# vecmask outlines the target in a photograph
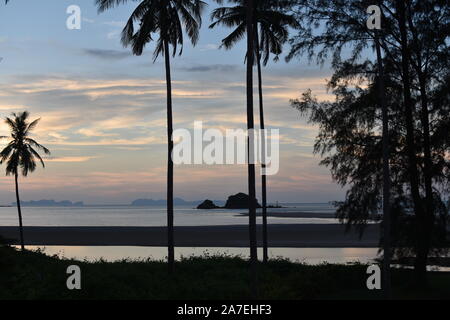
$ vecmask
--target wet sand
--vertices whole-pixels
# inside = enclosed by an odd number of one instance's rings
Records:
[[[24,239],[26,245],[103,246],[151,246],[158,247],[167,245],[167,227],[35,227],[24,227]],[[368,247],[377,247],[379,236],[379,226],[374,224],[368,226],[362,238],[359,240],[359,234],[352,231],[345,233],[345,227],[338,224],[270,224],[268,228],[269,246],[283,248],[301,248]],[[187,226],[175,227],[175,245],[179,247],[248,247],[249,240],[248,227],[241,225],[230,225],[228,226]],[[0,236],[5,239],[10,239],[9,243],[18,245],[19,231],[17,227],[0,227]],[[258,225],[258,245],[261,246],[262,232]]]
[[[334,219],[335,217],[335,213],[322,213],[300,212],[272,212],[268,211],[267,214],[268,217],[285,218],[321,218]],[[245,213],[239,213],[238,216],[248,216],[248,212],[243,212]],[[257,218],[262,216],[262,212],[258,211],[256,214]]]
[[[285,218],[317,218],[321,219],[325,218],[330,219],[335,219],[336,217],[335,213],[326,213],[320,212],[322,213],[312,212],[272,212],[268,211],[267,214],[268,217]],[[243,212],[245,213],[239,213],[238,216],[248,216],[248,212]],[[259,211],[256,213],[257,217],[261,217],[263,212]],[[372,220],[375,220],[380,218],[380,216],[378,216],[374,215]]]

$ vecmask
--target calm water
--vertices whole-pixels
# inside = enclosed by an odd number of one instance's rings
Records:
[[[165,260],[167,256],[167,248],[163,247],[154,247],[100,246],[96,247],[78,246],[49,246],[43,247],[31,246],[27,246],[28,249],[42,249],[46,254],[81,260],[86,260],[93,261],[102,258],[108,261],[116,261],[124,258],[139,259],[143,259],[150,258],[154,260]],[[283,257],[295,261],[313,264],[318,264],[323,262],[336,263],[346,263],[353,262],[370,263],[376,258],[378,249],[374,248],[273,248],[269,249],[269,258]],[[245,248],[175,248],[176,260],[182,257],[197,256],[207,253],[211,255],[216,254],[238,255],[248,259],[249,255],[249,250]],[[258,257],[262,258],[262,249],[258,249]]]
[[[24,225],[29,226],[164,226],[166,222],[166,207],[101,206],[86,206],[82,207],[23,207]],[[63,256],[69,258],[92,261],[102,258],[108,261],[113,261],[126,258],[164,260],[167,253],[166,248],[162,247],[96,246],[49,246],[43,247],[27,246],[28,249],[43,249],[47,254]],[[377,248],[269,248],[269,254],[271,258],[281,257],[296,261],[314,264],[325,262],[334,263],[346,263],[358,261],[362,263],[371,263],[377,256]],[[177,206],[175,210],[175,224],[180,226],[231,225],[248,224],[248,217],[238,215],[246,210],[197,210],[190,207]],[[282,218],[268,217],[269,223],[285,224],[296,223],[314,224],[321,223],[339,223],[336,219],[329,218],[329,214],[336,211],[332,205],[325,203],[316,204],[287,204],[288,208],[269,209],[269,212],[301,212],[317,214],[317,218]],[[244,248],[176,248],[176,258],[203,255],[206,251],[210,254],[220,254],[237,255],[248,258],[248,249]],[[0,207],[0,226],[17,226],[17,209],[13,207]],[[437,268],[442,271],[450,271],[450,268]],[[258,255],[263,256],[260,248]]]
[[[153,260],[166,261],[167,257],[167,249],[162,247],[98,246],[48,246],[44,247],[34,246],[26,246],[30,250],[42,250],[47,254],[72,259],[90,261],[95,261],[101,259],[108,261],[116,261],[126,259],[149,259]],[[345,264],[358,262],[365,264],[374,263],[377,255],[378,248],[269,248],[269,259],[279,258],[288,259],[294,262],[300,262],[314,265],[324,263],[330,263]],[[183,257],[223,254],[248,258],[250,250],[242,248],[176,248],[175,253],[176,261]],[[450,267],[444,267],[428,265],[426,270],[431,271],[450,272]],[[408,266],[392,265],[393,267],[406,268],[413,268]],[[262,249],[258,249],[258,256],[261,261]]]
[[[23,221],[25,226],[162,226],[166,225],[166,207],[100,206],[86,206],[82,207],[23,207]],[[231,225],[248,224],[248,217],[240,216],[245,210],[216,209],[212,210],[198,210],[191,207],[179,206],[175,208],[175,224],[179,226]],[[269,223],[285,224],[300,223],[338,223],[334,218],[319,218],[322,213],[326,215],[335,212],[334,207],[326,203],[320,204],[289,204],[289,208],[267,209],[271,212],[301,212],[317,214],[317,218],[284,218],[268,217]],[[14,226],[18,224],[16,207],[0,207],[0,226]]]
[[[85,206],[83,207],[23,207],[23,213],[24,225],[30,226],[166,226],[166,207],[98,206]],[[165,247],[92,246],[48,246],[44,249],[47,254],[54,254],[68,258],[94,260],[102,258],[109,261],[119,260],[124,258],[139,259],[151,258],[157,260],[165,259],[167,252]],[[344,263],[356,261],[369,262],[376,258],[377,248],[273,248],[268,252],[272,258],[279,257],[287,258],[293,261],[300,261],[314,264],[323,262],[338,263]],[[248,217],[238,215],[246,210],[229,210],[225,209],[209,210],[198,210],[191,207],[179,206],[175,208],[175,224],[181,226],[228,225],[248,225]],[[330,204],[289,204],[289,208],[269,209],[268,212],[303,212],[316,214],[318,218],[281,218],[269,217],[267,222],[280,224],[301,223],[309,224],[326,223],[337,223],[336,219],[328,218],[330,213],[334,213],[335,209]],[[243,257],[248,257],[248,249],[244,248],[176,248],[177,260],[182,256],[201,255],[205,253],[239,255]],[[17,209],[13,207],[1,207],[0,212],[0,225],[7,226],[17,226]],[[30,249],[44,248],[35,246],[26,246]],[[259,257],[263,254],[260,248]]]

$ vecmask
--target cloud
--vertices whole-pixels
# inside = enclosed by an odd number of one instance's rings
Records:
[[[124,21],[107,21],[102,23],[105,25],[111,26],[115,27],[122,28],[125,26],[126,22]]]
[[[87,18],[83,17],[85,18],[82,18],[82,21],[89,23],[95,23],[95,20],[93,19]]]
[[[112,40],[110,39],[115,39],[119,36],[120,32],[119,30],[115,30],[117,31],[112,31],[107,33],[106,37],[108,38],[106,39]]]
[[[116,50],[93,49],[91,49],[87,48],[89,49],[83,49],[83,54],[106,60],[120,60],[128,57],[132,55],[128,52]]]
[[[27,106],[21,105],[4,105],[0,104],[0,111],[5,111],[12,112],[20,110],[26,110],[27,108]]]
[[[77,131],[77,132],[85,136],[90,137],[105,137],[117,135],[118,134],[109,133],[105,133],[100,131],[100,130],[93,128],[82,128]]]
[[[213,71],[218,72],[226,72],[235,71],[239,68],[238,67],[237,65],[216,64],[212,65],[201,65],[189,67],[184,67],[179,69],[189,72],[209,72]]]
[[[206,45],[201,45],[197,48],[201,51],[206,51],[215,50],[219,49],[219,45],[215,44],[204,44]]]
[[[75,157],[49,157],[45,159],[43,159],[47,162],[86,162],[96,157],[88,156],[77,156]]]
[[[159,137],[155,137],[128,139],[103,139],[97,140],[75,141],[64,141],[51,143],[52,145],[75,146],[142,146],[147,145],[145,146],[156,145],[165,145],[166,141],[164,137],[160,136]]]
[[[102,24],[114,28],[114,30],[108,32],[106,36],[108,40],[109,39],[116,39],[120,34],[123,27],[125,26],[126,22],[124,21],[107,21],[102,23]]]

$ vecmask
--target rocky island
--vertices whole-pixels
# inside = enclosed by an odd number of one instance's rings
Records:
[[[236,194],[228,197],[228,199],[226,202],[224,207],[217,206],[214,202],[210,200],[206,200],[200,204],[197,208],[198,209],[217,209],[221,208],[230,209],[248,209],[249,207],[249,197],[247,194],[243,193],[238,193]],[[257,199],[255,204],[256,208],[261,208],[261,205],[257,202]]]
[[[218,206],[212,201],[207,199],[197,206],[197,209],[215,209],[222,208]]]

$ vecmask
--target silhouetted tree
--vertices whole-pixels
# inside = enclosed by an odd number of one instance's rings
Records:
[[[246,10],[247,44],[247,69],[246,73],[247,79],[246,84],[247,106],[247,128],[249,133],[248,142],[248,153],[250,159],[250,153],[254,151],[254,137],[253,133],[254,127],[253,100],[253,75],[254,53],[254,30],[253,26],[254,0],[245,0]],[[256,201],[255,172],[255,164],[250,161],[248,163],[248,177],[249,199],[249,227],[250,249],[250,256],[252,289],[252,293],[254,298],[258,297],[257,282],[257,262],[258,264],[257,251],[256,222],[256,209],[255,205]]]
[[[433,154],[433,148],[441,150],[448,144],[443,142],[441,128],[446,122],[441,113],[449,108],[441,98],[438,108],[433,110],[428,98],[445,83],[448,76],[448,42],[449,10],[445,1],[435,0],[425,2],[417,0],[396,1],[377,1],[383,12],[383,20],[380,39],[380,45],[385,53],[385,66],[391,78],[396,80],[395,85],[400,87],[402,95],[398,97],[396,114],[404,131],[402,149],[406,157],[406,177],[409,185],[403,186],[408,192],[415,215],[412,223],[415,229],[414,253],[416,257],[415,268],[419,282],[424,283],[427,258],[433,237],[432,232],[435,225],[435,219],[440,213],[436,199],[440,198],[437,188],[443,185],[443,171],[447,167],[438,162],[443,151]],[[311,1],[297,0],[296,16],[301,23],[300,33],[290,40],[292,47],[289,58],[306,54],[311,58],[316,56],[317,62],[322,63],[331,56],[333,67],[341,73],[343,68],[342,53],[344,46],[352,45],[352,51],[346,63],[347,72],[354,71],[353,77],[365,77],[357,63],[365,49],[370,48],[373,39],[365,23],[368,16],[366,12],[368,6],[374,4],[373,1],[359,0],[350,2],[337,0],[315,0]],[[358,217],[347,212],[346,218],[354,221]],[[439,122],[434,118],[439,116]]]
[[[167,197],[168,250],[168,258],[169,272],[172,272],[174,267],[174,229],[173,190],[173,161],[171,156],[173,148],[172,135],[173,131],[172,108],[172,93],[170,59],[170,46],[172,46],[172,56],[174,57],[178,51],[181,56],[183,47],[183,27],[193,46],[197,43],[199,36],[199,31],[201,24],[201,16],[206,3],[199,0],[142,0],[133,12],[122,32],[122,44],[126,47],[131,46],[132,50],[135,55],[141,55],[146,45],[152,41],[156,41],[156,46],[153,55],[155,61],[160,55],[164,54],[166,75],[167,95],[167,128],[168,150]],[[99,12],[101,12],[128,1],[129,0],[96,0]],[[135,30],[134,23],[139,23],[139,29]],[[153,38],[157,36],[157,41]]]
[[[374,33],[374,39],[376,50],[378,78],[376,81],[378,85],[378,99],[382,117],[382,126],[383,170],[383,204],[382,202],[383,211],[383,290],[387,299],[391,299],[391,274],[390,270],[391,258],[391,249],[390,245],[391,227],[390,204],[390,187],[391,185],[390,176],[389,153],[390,155],[389,142],[389,127],[388,110],[386,102],[384,79],[384,69],[379,34],[378,29]]]
[[[263,230],[263,262],[268,261],[267,216],[267,180],[265,172],[265,154],[266,150],[265,141],[266,139],[264,131],[265,127],[262,78],[262,70],[261,65],[267,66],[271,53],[275,55],[274,60],[278,60],[283,48],[283,44],[287,42],[289,33],[288,27],[297,28],[297,23],[293,16],[284,12],[288,9],[290,1],[270,0],[260,0],[255,2],[253,16],[254,44],[254,55],[258,73],[259,112],[260,122],[260,127],[262,131],[261,141],[262,185],[262,208]],[[247,9],[245,4],[245,0],[228,0],[236,6],[215,8],[210,16],[213,22],[210,26],[211,29],[218,25],[234,28],[234,30],[226,37],[222,41],[221,48],[230,49],[244,37],[247,29]],[[223,4],[224,0],[216,0],[219,4]]]
[[[417,257],[415,264],[417,275],[425,284],[425,273],[432,229],[434,222],[436,209],[434,201],[433,181],[434,177],[432,155],[432,126],[429,122],[434,120],[430,111],[431,107],[429,101],[430,91],[448,75],[449,52],[448,47],[448,32],[450,24],[449,14],[450,10],[447,2],[442,0],[424,1],[413,1],[396,1],[396,19],[399,25],[402,63],[402,74],[404,86],[405,106],[408,100],[421,123],[422,130],[421,149],[418,155],[422,153],[424,157],[418,157],[418,168],[422,167],[423,177],[419,177],[419,181],[423,186],[425,197],[425,202],[420,198],[423,208],[422,213],[418,218],[416,226],[417,235],[421,238],[418,242]],[[412,96],[410,100],[406,99],[406,96]],[[393,55],[398,53],[393,50]]]
[[[49,156],[50,151],[30,137],[31,132],[37,125],[40,119],[37,119],[31,122],[28,121],[29,115],[28,111],[25,111],[19,114],[13,113],[11,118],[7,117],[4,122],[9,126],[11,133],[11,139],[6,146],[0,153],[0,164],[6,163],[6,175],[14,175],[15,181],[16,200],[19,220],[20,236],[21,249],[24,250],[24,242],[22,217],[19,192],[18,178],[20,171],[25,177],[36,169],[36,159],[39,160],[43,167],[45,167],[45,163],[38,152],[39,149]],[[1,139],[6,139],[6,136],[2,136]]]

